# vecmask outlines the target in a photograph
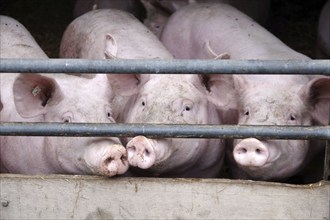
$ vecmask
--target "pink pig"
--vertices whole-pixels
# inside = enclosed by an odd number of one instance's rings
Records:
[[[105,75],[99,75],[91,79],[82,78],[63,74],[51,74],[47,75],[6,73],[1,75],[1,101],[3,105],[0,114],[2,122],[26,122],[101,123],[114,123],[110,101],[113,97],[110,85]],[[128,169],[127,152],[118,138],[70,137],[35,137],[13,136],[1,136],[1,172],[29,174],[50,174],[54,173],[83,174],[94,174],[112,176],[125,173]],[[0,16],[0,58],[31,58],[48,59],[30,34],[22,24],[7,16]]]
[[[118,119],[119,122],[134,123],[188,124],[216,124],[231,123],[223,120],[222,113],[217,111],[215,104],[221,106],[220,102],[214,104],[214,93],[223,93],[217,89],[219,84],[227,84],[225,78],[219,79],[217,77],[210,79],[210,89],[208,90],[199,75],[157,75],[153,74],[149,75],[114,75],[108,74],[111,81],[115,92],[127,98]],[[127,148],[128,154],[128,160],[131,166],[139,168],[132,171],[147,175],[167,177],[217,177],[222,167],[225,153],[225,144],[223,140],[215,139],[209,139],[165,138],[153,139],[142,136],[138,136],[128,140]],[[225,101],[224,96],[222,105],[224,109],[230,100]],[[114,102],[118,99],[118,104],[122,104],[124,99],[116,97]]]
[[[108,74],[113,90],[117,95],[113,101],[113,108],[116,121],[120,123],[139,123],[192,124],[217,124],[224,123],[219,115],[213,102],[217,83],[226,83],[226,80],[211,80],[209,91],[205,85],[201,76],[196,75],[144,74]],[[96,10],[85,14],[71,23],[63,36],[61,48],[61,57],[68,57],[98,59],[174,59],[154,34],[132,16],[127,13],[116,10],[106,9],[108,10]],[[188,139],[176,138],[152,139],[142,136],[127,139],[128,160],[131,167],[136,167],[135,172],[155,176],[193,177],[216,177],[222,167],[225,150],[223,140],[211,139]]]
[[[321,125],[327,125],[329,121],[330,89],[330,77],[321,77],[310,80],[306,77],[289,75],[274,75],[270,76],[260,75],[259,76],[253,75],[243,76],[234,76],[235,88],[238,94],[239,124],[252,125],[300,125],[304,126]],[[234,140],[233,157],[237,164],[237,170],[233,169],[234,176],[241,178],[248,178],[266,180],[285,180],[297,174],[309,165],[314,158],[323,151],[324,143],[320,141],[294,140],[259,140],[255,138],[249,138],[241,140]]]
[[[195,4],[184,7],[173,14],[164,28],[161,38],[164,44],[177,59],[213,59],[224,53],[228,53],[232,59],[243,60],[253,59],[268,60],[309,60],[310,58],[293,50],[247,16],[231,6],[223,4]],[[233,89],[238,94],[232,97],[232,107],[238,109],[238,123],[244,125],[328,125],[329,119],[330,77],[314,77],[299,75],[233,75]],[[232,164],[232,173],[235,178],[248,178],[262,180],[284,180],[298,173],[311,162],[314,156],[322,152],[322,144],[316,144],[311,141],[301,140],[259,140],[254,137],[241,140],[234,140],[234,148],[230,151],[228,159]],[[227,94],[235,94],[229,88]]]

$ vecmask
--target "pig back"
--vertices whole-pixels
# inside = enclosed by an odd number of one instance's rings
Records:
[[[0,54],[0,58],[20,58],[22,59],[39,57],[37,58],[47,58],[47,56],[37,43],[28,30],[20,23],[14,19],[10,17],[6,16],[0,16]]]
[[[209,3],[207,4],[192,4],[179,10],[172,15],[165,26],[161,36],[161,40],[170,52],[177,58],[210,59],[214,58],[223,53],[229,53],[232,59],[310,59],[304,55],[299,53],[290,48],[260,25],[252,19],[232,6],[225,4],[215,4]]]
[[[318,23],[317,42],[317,46],[316,57],[322,59],[326,59],[330,58],[330,1],[328,0],[321,10],[321,12]]]
[[[29,59],[47,59],[47,56],[37,43],[33,37],[30,33],[21,23],[14,19],[10,17],[6,16],[0,16],[0,58],[6,58]],[[21,118],[16,111],[12,111],[16,108],[13,99],[13,89],[12,89],[14,81],[19,73],[3,73],[0,75],[1,91],[0,93],[1,97],[2,108],[1,113],[1,121],[7,121],[9,115],[11,116],[13,121],[20,120]]]
[[[113,58],[128,59],[171,59],[172,55],[168,52],[156,36],[131,14],[126,12],[114,9],[101,9],[91,11],[75,19],[67,28],[63,36],[60,49],[60,57],[73,58],[102,59],[106,58],[104,53],[106,45],[106,40],[107,36],[111,36],[114,51]]]

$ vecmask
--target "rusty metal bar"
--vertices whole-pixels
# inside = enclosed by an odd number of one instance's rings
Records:
[[[14,72],[29,73],[33,72],[42,73],[150,73],[177,74],[181,73],[190,74],[216,74],[220,73],[225,74],[245,74],[249,73],[254,74],[298,74],[321,75],[326,75],[330,76],[330,60],[98,60],[76,59],[0,59],[0,72]]]

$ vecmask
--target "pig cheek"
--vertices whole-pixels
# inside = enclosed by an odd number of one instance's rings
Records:
[[[81,146],[81,142],[80,138],[68,137],[45,137],[45,153],[48,163],[57,170],[62,170],[66,173],[82,173],[86,169],[81,169],[79,157],[80,153],[76,152],[77,146]]]
[[[186,163],[187,159],[186,158],[193,160],[193,158],[189,157],[191,156],[187,154],[189,149],[184,148],[184,145],[182,145],[182,139],[177,139],[173,138],[175,139],[167,139],[159,141],[158,142],[155,146],[155,151],[157,155],[157,157],[155,163],[151,168],[154,172],[162,173],[171,171],[172,170],[177,167],[181,167],[182,164]],[[193,147],[190,151],[194,151]]]
[[[147,116],[148,114],[147,109],[146,111],[145,106],[143,106],[139,103],[137,104],[131,108],[132,109],[128,112],[126,122],[129,123],[133,123],[144,122],[143,120],[144,116]]]
[[[275,143],[273,147],[274,149],[270,148],[270,158],[265,167],[263,172],[266,178],[264,179],[280,179],[287,178],[294,175],[299,171],[299,167],[301,167],[307,153],[308,144],[307,141],[297,140],[280,140]]]
[[[172,142],[169,148],[171,155],[172,156],[168,158],[167,164],[167,168],[170,169],[182,167],[184,169],[189,167],[188,164],[193,161],[198,161],[198,157],[202,154],[201,149],[199,146],[202,144],[200,139],[191,139],[187,140],[186,138],[185,140],[174,138],[176,139],[172,139]],[[185,164],[185,166],[181,165]]]
[[[284,147],[288,148],[286,152],[285,153],[289,156],[286,160],[285,166],[282,167],[284,174],[282,175],[288,174],[288,176],[293,175],[297,172],[302,165],[307,155],[308,149],[308,141],[304,140],[288,140],[288,145]]]

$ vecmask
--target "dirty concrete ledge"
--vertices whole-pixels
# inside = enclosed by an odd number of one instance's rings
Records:
[[[142,178],[119,177],[111,178],[92,176],[60,175],[38,176],[32,176],[8,174],[0,174],[1,194],[0,219],[318,219],[329,220],[330,210],[330,181],[323,181],[306,185],[298,185],[267,182],[220,179]]]

